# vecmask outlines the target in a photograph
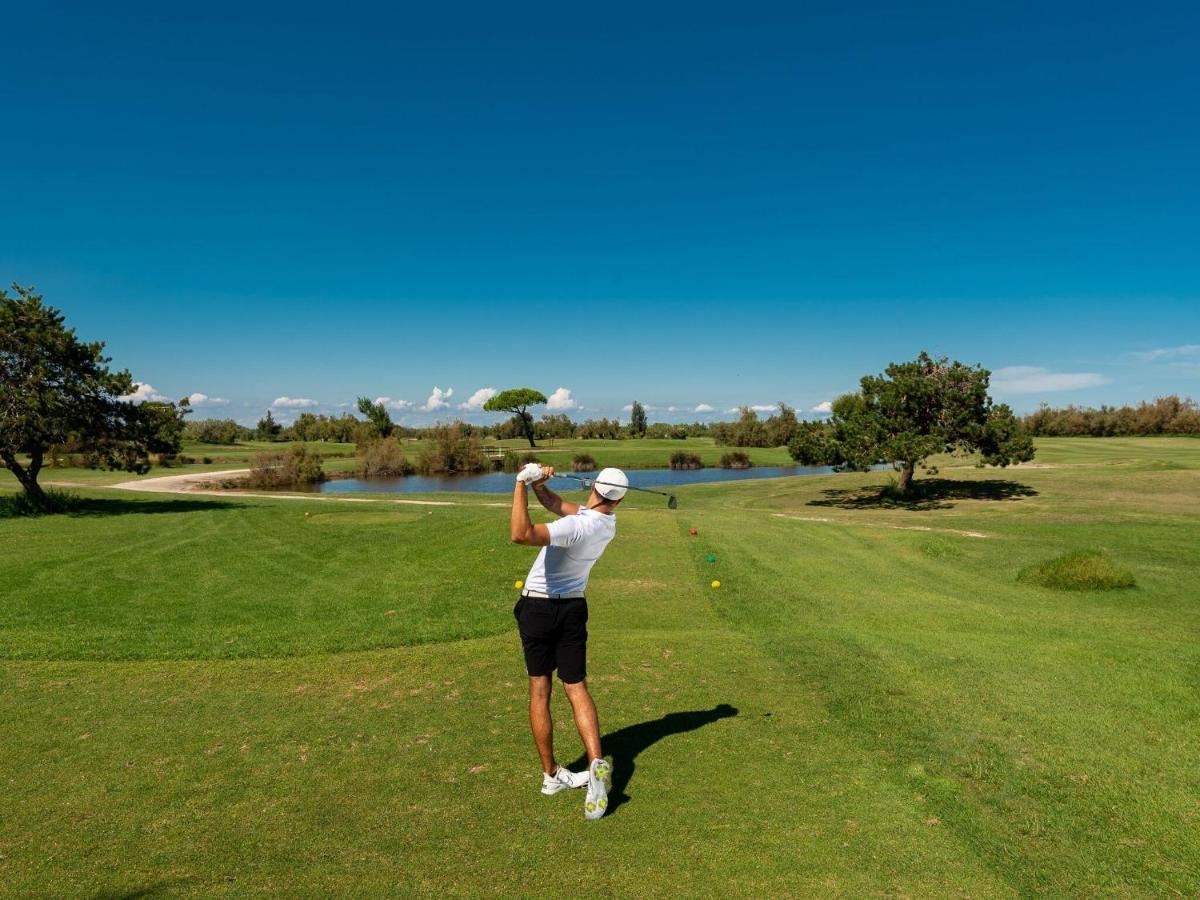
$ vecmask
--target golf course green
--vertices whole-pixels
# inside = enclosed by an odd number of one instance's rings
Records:
[[[534,552],[509,543],[506,497],[446,494],[429,506],[386,498],[307,499],[135,493],[88,482],[76,513],[0,521],[0,896],[491,895],[514,896],[1196,896],[1200,887],[1200,440],[1185,438],[1038,439],[1035,463],[1012,469],[979,469],[952,459],[908,501],[878,494],[888,474],[876,472],[681,487],[678,510],[632,494],[618,513],[618,536],[591,576],[589,678],[615,775],[610,815],[585,823],[580,791],[545,798],[526,718],[526,681],[511,611]],[[1060,589],[1037,579],[1060,558],[1102,561],[1114,589]],[[580,748],[561,689],[554,696],[559,762],[578,765]],[[604,465],[629,462],[602,442],[576,442]]]

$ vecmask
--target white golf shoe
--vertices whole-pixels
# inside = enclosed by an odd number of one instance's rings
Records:
[[[611,766],[604,758],[598,758],[592,762],[587,774],[588,778],[588,789],[585,801],[585,820],[596,820],[602,817],[607,810],[608,802],[608,793],[611,777]]]
[[[540,792],[545,795],[552,795],[564,790],[580,788],[587,786],[589,782],[589,773],[585,771],[576,773],[559,766],[553,775],[543,774],[543,784]]]

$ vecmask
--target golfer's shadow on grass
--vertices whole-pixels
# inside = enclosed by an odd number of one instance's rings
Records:
[[[720,719],[736,716],[739,710],[728,704],[720,704],[711,709],[668,713],[660,718],[621,728],[602,737],[602,754],[611,757],[613,765],[612,786],[609,795],[608,815],[612,815],[625,802],[630,799],[625,792],[636,768],[635,760],[641,752],[666,737],[695,730]],[[582,756],[568,767],[573,770],[586,769],[587,761],[586,756]]]

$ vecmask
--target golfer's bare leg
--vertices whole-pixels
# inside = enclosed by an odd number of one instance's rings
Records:
[[[549,675],[529,677],[529,715],[530,723],[544,773],[552,775],[556,767],[553,750],[553,736],[550,704],[552,681]]]
[[[601,748],[597,710],[588,690],[586,679],[574,684],[564,684],[564,689],[572,707],[576,726],[585,747],[589,764],[600,756]]]

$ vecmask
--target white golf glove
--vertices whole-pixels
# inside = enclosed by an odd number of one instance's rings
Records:
[[[524,483],[529,485],[541,479],[543,474],[541,465],[533,462],[529,462],[521,469],[517,475],[517,481]]]

